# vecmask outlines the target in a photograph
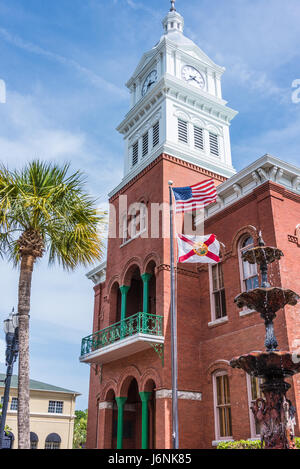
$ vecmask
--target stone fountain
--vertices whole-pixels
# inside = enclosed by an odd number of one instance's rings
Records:
[[[287,305],[295,306],[300,298],[295,292],[271,286],[268,280],[268,265],[281,258],[285,254],[277,248],[266,246],[260,233],[258,246],[243,253],[243,260],[260,266],[261,274],[261,287],[241,294],[235,298],[235,302],[239,308],[246,307],[259,312],[265,323],[266,331],[265,346],[266,352],[254,352],[232,359],[230,363],[231,367],[241,369],[250,375],[262,379],[261,389],[266,399],[256,399],[251,408],[256,420],[260,425],[262,448],[267,449],[295,449],[294,433],[295,421],[295,409],[292,405],[291,401],[287,399],[286,394],[291,386],[283,380],[300,372],[300,358],[288,351],[279,351],[277,340],[275,336],[273,322],[276,317],[276,313]]]

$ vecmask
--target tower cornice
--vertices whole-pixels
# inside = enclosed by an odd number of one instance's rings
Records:
[[[167,96],[179,103],[183,103],[192,110],[204,112],[209,117],[213,115],[215,120],[216,119],[223,123],[230,123],[233,118],[239,113],[228,107],[226,101],[208,94],[200,90],[196,90],[191,87],[188,88],[181,80],[171,75],[165,74],[144,99],[140,100],[127,114],[117,129],[121,134],[126,135],[137,127],[142,118],[144,121],[146,115],[151,113],[152,110],[157,104],[162,97]]]

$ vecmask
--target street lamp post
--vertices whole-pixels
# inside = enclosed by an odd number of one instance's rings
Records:
[[[8,319],[4,321],[4,331],[6,335],[6,363],[7,369],[5,383],[5,389],[3,401],[2,414],[0,425],[0,449],[3,449],[3,440],[6,418],[8,408],[9,396],[12,375],[13,373],[13,366],[17,358],[19,349],[18,342],[18,314],[14,314],[14,309]]]

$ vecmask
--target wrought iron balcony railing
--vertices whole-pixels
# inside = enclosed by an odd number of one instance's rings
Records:
[[[97,350],[102,349],[107,346],[113,344],[126,338],[131,337],[137,334],[142,334],[154,336],[163,336],[163,319],[161,316],[153,315],[146,313],[138,313],[87,337],[82,340],[81,353],[81,358]]]

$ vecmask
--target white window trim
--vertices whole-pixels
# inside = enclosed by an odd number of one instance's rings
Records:
[[[225,317],[218,319],[212,321],[208,323],[208,327],[211,328],[227,323],[229,321],[228,316],[225,316]]]
[[[221,318],[216,319],[216,313],[214,293],[213,286],[213,277],[212,272],[213,266],[209,264],[209,270],[208,268],[209,274],[209,279],[210,297],[211,317],[211,322],[208,323],[208,326],[211,327],[228,322],[228,315],[225,316]]]
[[[49,400],[48,405],[48,414],[55,415],[63,415],[64,405],[64,401],[61,401]],[[49,410],[50,406],[50,403],[54,403],[54,412],[52,412]],[[60,409],[61,407],[61,412],[57,412],[58,407]]]
[[[219,418],[217,410],[217,389],[216,378],[220,376],[224,376],[224,375],[228,376],[228,373],[224,370],[222,371],[215,372],[212,376],[213,380],[213,394],[214,410],[215,430],[215,441],[221,442],[226,441],[232,441],[233,436],[220,437],[220,433]],[[230,406],[231,408],[231,403]]]

